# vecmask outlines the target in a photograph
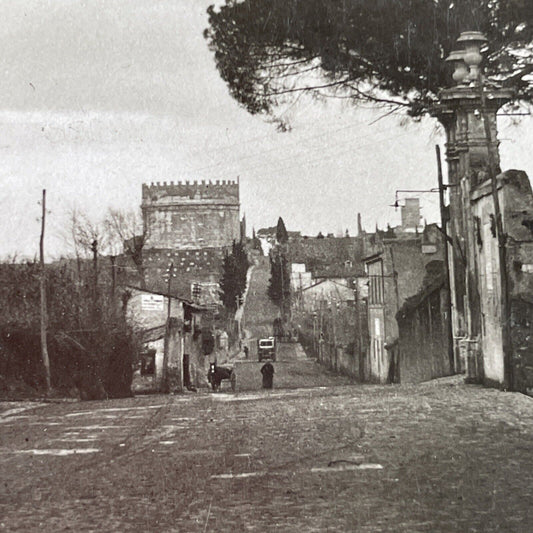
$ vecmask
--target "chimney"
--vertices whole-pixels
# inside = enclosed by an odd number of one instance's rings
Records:
[[[401,225],[403,231],[415,231],[420,224],[421,217],[420,212],[420,203],[419,198],[405,198],[405,205],[401,207]]]

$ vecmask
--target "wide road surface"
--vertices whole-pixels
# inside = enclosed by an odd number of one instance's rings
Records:
[[[352,386],[271,391],[142,397],[104,402],[49,404],[19,411],[9,404],[0,419],[0,531],[39,532],[87,531],[118,532],[382,532],[531,532],[533,500],[533,401],[525,396],[461,384],[456,378],[415,386]]]
[[[267,292],[269,283],[270,273],[270,265],[268,257],[260,256],[253,267],[249,286],[246,295],[244,307],[244,327],[249,337],[254,339],[266,337],[273,335],[273,320],[279,316],[279,309],[270,299]]]
[[[300,343],[278,343],[276,361],[272,363],[274,367],[274,389],[288,389],[323,386],[337,386],[353,383],[354,380],[348,377],[339,375],[329,371],[315,360],[308,358]],[[262,388],[262,375],[260,370],[266,361],[259,362],[255,350],[251,350],[249,359],[236,359],[233,364],[236,375],[236,382],[237,390],[242,391],[258,390]]]

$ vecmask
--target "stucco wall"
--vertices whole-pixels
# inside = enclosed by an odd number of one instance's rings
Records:
[[[533,388],[533,342],[531,333],[533,328],[533,196],[530,183],[526,174],[522,171],[510,170],[498,176],[498,194],[506,242],[506,265],[511,316],[510,324],[511,348],[511,367],[515,389],[526,391]],[[489,181],[485,181],[472,192],[475,236],[475,249],[477,260],[477,274],[483,326],[481,340],[481,348],[483,360],[484,379],[491,383],[502,384],[504,380],[504,357],[501,312],[501,288],[499,251],[494,216],[494,204]]]
[[[127,309],[127,314],[128,320],[132,322],[138,327],[144,329],[148,329],[160,326],[166,323],[168,311],[168,299],[164,296],[156,295],[136,289],[125,289],[131,291],[131,296],[128,302]],[[183,307],[180,301],[172,299],[170,316],[183,320]],[[153,297],[157,297],[157,299],[162,300],[162,304],[152,301]]]

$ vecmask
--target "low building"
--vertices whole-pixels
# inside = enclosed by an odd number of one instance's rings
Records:
[[[210,310],[185,299],[135,287],[122,287],[128,321],[138,329],[143,343],[144,353],[141,368],[150,368],[153,372],[154,387],[159,388],[166,386],[163,382],[165,369],[165,351],[167,354],[166,368],[168,373],[169,391],[180,391],[184,388],[196,388],[208,385],[206,380],[208,365],[206,345],[212,329],[204,327],[209,321]]]
[[[367,239],[366,250],[369,254],[364,260],[368,276],[367,318],[369,339],[368,356],[365,362],[365,380],[383,383],[399,381],[398,371],[400,367],[395,359],[396,353],[392,348],[397,344],[399,337],[399,329],[396,316],[406,301],[421,291],[429,273],[442,271],[443,255],[442,235],[437,225],[433,224],[425,227],[422,233],[412,233],[391,229],[386,232],[369,235]]]
[[[447,302],[448,294],[446,277],[443,264],[441,273],[433,272],[428,272],[423,288],[415,295],[406,300],[396,315],[399,332],[398,341],[387,347],[395,366],[392,370],[393,380],[404,383],[415,383],[429,380],[451,374],[450,361],[449,357],[451,339],[445,318],[448,312]]]

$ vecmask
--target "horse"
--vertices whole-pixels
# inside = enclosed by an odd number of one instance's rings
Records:
[[[208,381],[211,385],[214,392],[220,389],[221,382],[225,379],[230,381],[232,391],[235,391],[236,380],[236,376],[234,370],[228,367],[224,367],[218,366],[215,361],[214,363],[210,363],[208,374]]]

